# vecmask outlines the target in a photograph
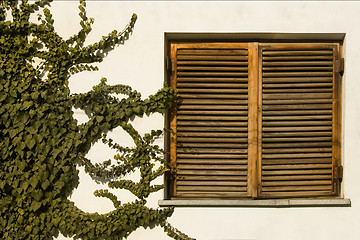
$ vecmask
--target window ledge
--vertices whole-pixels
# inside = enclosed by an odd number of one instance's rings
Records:
[[[268,207],[272,208],[301,207],[351,207],[351,203],[350,199],[295,199],[291,200],[277,199],[276,200],[272,199],[273,200],[159,200],[159,207],[167,207],[171,206],[178,207],[257,207],[264,208]]]

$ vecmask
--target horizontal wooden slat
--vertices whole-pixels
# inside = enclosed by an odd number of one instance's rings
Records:
[[[271,137],[305,137],[326,136],[332,136],[332,132],[329,132],[326,131],[322,132],[264,132],[263,135],[264,138]]]
[[[263,126],[331,126],[333,122],[329,121],[280,121],[274,122],[266,121],[268,122],[263,122]]]
[[[248,123],[247,123],[246,119],[238,120],[232,121],[234,122],[226,121],[206,121],[208,120],[202,121],[183,121],[180,119],[179,118],[178,125],[179,126],[220,126],[247,126]],[[205,120],[203,119],[198,119],[201,120]],[[217,118],[216,120],[218,120]]]
[[[243,95],[237,94],[200,94],[188,94],[180,93],[177,95],[183,98],[190,98],[207,99],[205,98],[212,99],[242,99],[246,100],[248,98],[247,94],[241,94]]]
[[[183,115],[181,115],[177,117],[179,118],[177,119],[182,120],[211,120],[228,121],[247,121],[247,116],[211,116],[205,116],[207,117],[201,116]]]
[[[248,54],[248,50],[244,49],[178,49],[177,52],[178,55],[233,55],[237,56],[239,55],[243,55],[247,56]]]
[[[241,94],[247,94],[248,92],[248,90],[246,89],[213,89],[191,88],[179,88],[178,91],[179,95],[181,96],[182,93],[218,93],[222,94],[226,93]]]
[[[181,110],[177,112],[179,116],[180,115],[207,115],[203,117],[207,119],[208,115],[227,116],[247,116],[249,112],[245,111],[241,111],[241,110],[236,111],[224,110],[226,111],[216,110],[208,110],[210,111],[202,110],[193,110],[195,111],[189,110]]]
[[[177,135],[179,137],[223,137],[227,138],[236,137],[245,137],[245,139],[248,135],[247,133],[227,132],[178,132]],[[321,135],[319,136],[323,136],[325,135]],[[325,136],[327,136],[326,134]]]
[[[330,88],[332,87],[332,83],[316,83],[310,82],[312,83],[278,83],[274,84],[274,83],[267,84],[265,83],[262,85],[264,89],[271,88],[281,89],[286,88],[313,88],[326,87]]]
[[[263,72],[263,76],[266,77],[306,77],[311,76],[315,77],[320,76],[332,76],[333,73],[331,72]]]
[[[295,164],[297,165],[292,164],[290,165],[268,165],[262,166],[262,169],[265,170],[275,170],[292,169],[330,169],[332,168],[332,164]]]
[[[197,76],[201,76],[206,77],[204,76],[213,77],[217,76],[222,77],[243,77],[247,76],[248,73],[246,72],[210,72],[204,71],[206,72],[177,72],[177,75],[180,76],[189,76],[193,77]],[[320,76],[325,76],[323,75],[319,75]],[[317,75],[315,75],[315,76],[319,76]],[[312,74],[311,76],[313,76]]]
[[[325,83],[332,83],[332,77],[309,77],[301,76],[299,77],[278,77],[276,78],[272,77],[266,78],[268,77],[263,77],[262,82],[265,83]]]
[[[300,94],[294,93],[290,93],[292,94],[265,94],[263,95],[263,99],[304,99],[308,98],[319,99],[332,99],[332,93],[298,93]]]
[[[274,116],[278,115],[286,117],[288,116],[307,115],[325,115],[332,116],[332,110],[313,110],[309,109],[301,110],[291,110],[291,109],[287,111],[285,110],[273,110],[275,111],[265,110],[263,112],[263,116]]]
[[[242,88],[247,89],[248,87],[248,85],[243,83],[177,83],[177,88],[235,88],[239,89]]]
[[[248,62],[246,61],[205,61],[191,60],[187,61],[179,60],[178,62],[177,60],[177,65],[207,65],[224,66],[247,66],[248,64]]]
[[[179,153],[221,153],[225,154],[228,153],[247,153],[247,149],[246,148],[242,149],[223,149],[205,148],[178,148],[177,151]]]
[[[309,175],[292,175],[276,176],[272,175],[268,176],[265,175],[261,177],[262,181],[276,181],[285,180],[283,181],[290,180],[331,180],[332,178],[331,174],[327,174],[317,175],[311,174]]]
[[[214,164],[207,164],[203,165],[193,164],[178,164],[177,167],[177,169],[182,170],[221,170],[247,170],[247,166],[245,165],[230,165],[222,164],[224,165]]]
[[[332,150],[332,148],[319,148],[321,147],[315,148],[293,148],[295,147],[289,148],[284,147],[282,148],[276,148],[264,149],[261,151],[265,154],[270,153],[289,153],[314,152],[331,152]]]
[[[263,61],[282,61],[286,60],[290,61],[305,60],[305,61],[312,60],[331,60],[334,58],[331,56],[323,55],[325,56],[265,56],[263,57]]]
[[[247,138],[217,138],[213,137],[213,138],[206,137],[202,138],[190,137],[178,137],[177,140],[177,142],[181,142],[179,143],[185,142],[208,143],[215,143],[213,142],[220,143],[244,143],[248,141]]]
[[[192,104],[205,105],[211,104],[212,106],[213,104],[230,105],[248,106],[248,101],[247,99],[241,100],[222,99],[221,99],[181,99],[181,103],[180,106],[187,104],[194,105]]]
[[[178,186],[194,186],[198,185],[207,186],[247,186],[247,182],[245,181],[182,181],[178,180],[177,183]]]
[[[198,175],[215,176],[245,176],[247,175],[247,171],[235,170],[197,170],[177,170],[177,174],[180,175],[193,175],[200,176]]]
[[[178,105],[178,110],[247,110],[249,106],[245,105],[190,105],[180,104],[182,105]]]
[[[211,198],[215,197],[224,198],[234,198],[247,197],[247,193],[245,189],[244,192],[184,192],[178,191],[177,193],[177,197],[196,198]]]
[[[208,55],[178,55],[177,58],[179,60],[232,60],[243,61],[247,61],[248,57],[249,56],[224,56],[218,55],[220,56]]]
[[[332,146],[331,140],[330,142],[312,142],[308,141],[310,142],[304,142],[286,143],[263,143],[262,146],[264,148],[293,148],[300,147],[304,148],[309,147],[327,147]]]
[[[331,61],[288,61],[278,62],[280,61],[274,62],[266,62],[266,61],[261,64],[264,66],[312,66],[316,65],[327,66],[332,66],[333,64],[333,62]]]
[[[217,181],[247,181],[247,177],[246,175],[240,176],[228,176],[224,175],[216,176],[210,176],[192,175],[180,175],[182,176],[177,175],[176,177],[177,181]]]
[[[327,158],[332,156],[332,153],[294,153],[288,154],[282,153],[284,154],[266,153],[265,155],[263,152],[262,157],[263,159],[267,159],[286,158]]]
[[[187,159],[179,158],[181,159],[177,159],[177,163],[186,164],[222,164],[227,165],[225,164],[233,165],[237,165],[241,164],[246,165],[247,163],[247,159],[192,159],[194,158]]]
[[[284,137],[282,138],[264,138],[262,141],[266,143],[273,142],[304,142],[321,141],[321,142],[328,141],[332,141],[332,137]]]
[[[178,142],[177,147],[194,147],[211,148],[236,148],[240,149],[247,148],[248,144],[229,143],[179,143]]]
[[[316,197],[333,195],[334,194],[330,191],[302,191],[300,192],[271,192],[271,194],[269,193],[262,193],[262,196],[265,197],[279,198],[290,197]]]
[[[315,65],[311,66],[286,66],[288,67],[280,66],[262,67],[263,71],[303,71],[332,71],[332,66],[318,66]]]
[[[332,115],[305,115],[303,116],[264,116],[262,117],[263,121],[282,121],[284,120],[289,122],[290,125],[292,121],[290,120],[330,120],[332,119]],[[331,125],[331,121],[327,121],[325,122],[321,121],[319,122],[321,123],[317,124],[317,121],[312,121],[308,124],[306,125]],[[283,125],[279,124],[275,126],[281,126]],[[300,122],[296,122],[293,124],[297,124]]]
[[[236,192],[242,192],[247,190],[247,188],[246,187],[236,186],[183,186],[179,185],[181,186],[177,186],[177,191],[204,191],[209,192],[207,191],[216,192],[231,192],[229,191]]]
[[[248,68],[246,67],[229,67],[209,66],[177,66],[177,71],[182,71],[186,70],[197,71],[232,71],[247,72],[248,70]]]
[[[282,159],[284,158],[272,159],[263,159],[262,162],[263,165],[273,165],[280,164],[278,165],[289,164],[332,164],[332,158],[328,158],[330,157],[326,158],[304,158],[298,159],[294,158]]]
[[[262,186],[300,186],[319,185],[331,185],[333,181],[329,180],[308,180],[306,181],[277,181],[267,182],[269,181],[262,182]]]
[[[225,153],[219,154],[200,154],[182,153],[177,153],[177,157],[180,158],[197,158],[202,159],[200,158],[215,159],[223,158],[226,159],[247,159],[247,154],[229,154]]]
[[[332,104],[308,104],[304,105],[304,104],[295,105],[291,104],[287,104],[287,105],[262,105],[263,111],[270,110],[287,110],[306,109],[316,109],[320,110],[327,109],[332,109]]]
[[[263,105],[281,105],[285,104],[289,105],[306,104],[321,104],[332,103],[333,100],[331,99],[297,99],[293,100],[282,99],[278,100],[264,100],[262,101]]]
[[[265,192],[278,192],[299,191],[306,191],[310,190],[321,191],[326,191],[324,190],[331,191],[332,189],[332,185],[319,185],[315,186],[288,186],[270,187],[262,187],[262,191]]]
[[[221,132],[247,132],[248,128],[246,127],[191,127],[193,126],[186,127],[182,126],[178,126],[177,129],[178,132],[187,131],[202,131],[206,132],[210,131]]]
[[[262,175],[264,176],[268,176],[287,175],[308,175],[327,174],[332,174],[332,169],[317,169],[301,170],[295,169],[297,170],[270,170],[262,171]]]
[[[241,78],[237,77],[238,78],[230,77],[208,77],[178,77],[177,80],[177,82],[204,82],[208,83],[215,82],[231,82],[246,83],[248,82],[248,78],[246,77]]]
[[[286,56],[310,56],[308,55],[313,56],[328,55],[332,56],[333,53],[332,50],[310,50],[312,51],[307,50],[297,51],[291,50],[285,51],[281,50],[273,51],[264,50],[262,54],[265,56],[279,56],[277,55]]]
[[[312,127],[263,127],[262,130],[264,132],[280,132],[297,131],[305,131],[309,132],[316,131],[332,131],[332,126],[314,126]]]
[[[303,88],[299,89],[263,89],[263,93],[265,94],[272,93],[286,93],[290,94],[295,93],[327,93],[332,92],[332,89],[330,88],[308,88],[302,89]]]

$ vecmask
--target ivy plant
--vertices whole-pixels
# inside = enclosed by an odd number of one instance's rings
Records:
[[[145,206],[149,194],[160,190],[164,186],[152,184],[153,180],[162,175],[168,169],[163,157],[163,152],[154,142],[163,132],[156,130],[142,136],[134,129],[129,119],[157,112],[161,113],[170,106],[174,99],[174,89],[164,87],[155,94],[143,100],[138,92],[125,85],[108,85],[105,78],[89,92],[81,94],[71,94],[68,81],[71,75],[84,71],[96,71],[97,67],[90,64],[102,62],[105,53],[126,40],[132,32],[137,17],[134,13],[129,23],[122,31],[113,31],[96,43],[89,45],[83,43],[90,32],[94,19],[86,17],[85,0],[79,2],[80,31],[68,39],[64,39],[55,31],[53,19],[49,8],[51,0],[26,1],[0,0],[0,151],[1,155],[0,172],[0,239],[52,239],[60,234],[77,239],[122,239],[138,228],[158,224],[174,239],[191,239],[166,222],[173,212],[173,208],[156,209]],[[84,166],[86,172],[96,180],[106,182],[110,188],[126,189],[138,198],[133,202],[122,204],[115,195],[105,189],[94,192],[96,196],[105,197],[111,200],[116,209],[106,214],[88,213],[80,210],[68,198],[79,183],[77,166]],[[92,145],[100,140],[119,153],[110,161],[94,164],[85,157]],[[107,137],[106,133],[120,126],[133,138],[136,147],[123,147]],[[80,108],[89,113],[90,118],[86,123],[79,125],[73,115],[72,108]],[[136,182],[126,180],[125,175],[140,169],[140,181]],[[38,14],[38,22],[29,21],[32,14]],[[117,94],[126,94],[126,98],[117,98]],[[161,167],[156,167],[155,162],[161,162]]]

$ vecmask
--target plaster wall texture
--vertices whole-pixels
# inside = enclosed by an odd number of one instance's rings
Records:
[[[127,84],[142,93],[143,97],[153,94],[164,84],[164,32],[203,32],[230,33],[253,32],[294,33],[346,33],[344,48],[345,70],[343,81],[343,150],[344,180],[343,188],[344,196],[352,201],[352,207],[276,208],[218,208],[214,207],[176,208],[169,222],[187,234],[199,240],[285,240],[358,239],[360,234],[360,194],[358,169],[360,169],[360,126],[357,121],[360,117],[360,82],[358,78],[360,74],[360,30],[360,2],[311,2],[223,1],[196,2],[184,1],[167,2],[163,1],[87,1],[87,15],[96,19],[92,32],[89,36],[87,43],[94,42],[114,29],[123,29],[134,11],[138,16],[134,31],[129,40],[110,53],[99,66],[101,71],[88,73],[84,72],[73,76],[70,80],[71,92],[85,92],[100,81],[101,77],[106,77],[109,84]],[[110,200],[93,197],[93,191],[107,186],[96,185],[81,168],[80,184],[71,197],[77,206],[84,211],[104,213],[113,210]],[[67,38],[79,30],[78,3],[74,1],[55,1],[50,5],[55,21],[55,26],[62,37]],[[142,134],[152,129],[163,129],[163,115],[156,114],[149,117],[134,119],[134,125]],[[129,240],[171,239],[159,228],[151,229],[139,229],[128,237]],[[96,163],[110,158],[115,154],[101,143],[96,143],[87,156]],[[131,138],[120,128],[110,134],[121,144],[132,146]],[[120,190],[113,191],[123,203],[136,199],[129,192]],[[152,194],[148,206],[157,207],[159,199],[163,198],[163,192]],[[86,122],[87,118],[83,112],[75,110],[75,115],[80,122]],[[136,173],[129,178],[137,179]],[[162,146],[163,139],[157,143]],[[68,239],[61,236],[57,239]]]

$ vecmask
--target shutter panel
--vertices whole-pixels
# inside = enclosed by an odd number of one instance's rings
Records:
[[[327,196],[335,194],[334,166],[338,164],[336,144],[339,142],[337,129],[338,115],[334,109],[338,108],[334,88],[336,74],[335,69],[335,62],[338,50],[338,44],[260,44],[260,65],[262,76],[262,118],[261,143],[262,147],[261,164],[260,197],[300,197]]]
[[[172,57],[176,64],[172,78],[172,87],[176,84],[179,100],[176,110],[176,114],[171,125],[176,134],[172,138],[172,162],[176,167],[173,194],[173,198],[231,198],[246,197],[248,190],[248,162],[247,158],[248,142],[248,44],[242,43],[206,43],[190,44],[172,44]]]

